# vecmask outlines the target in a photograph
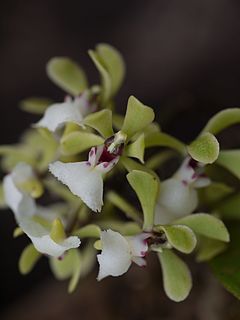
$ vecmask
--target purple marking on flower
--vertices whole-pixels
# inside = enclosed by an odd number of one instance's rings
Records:
[[[146,256],[146,252],[145,251],[141,251],[141,253],[140,251],[141,257],[145,257]]]
[[[91,164],[88,160],[86,163],[87,166],[91,166]]]
[[[188,166],[195,170],[196,169],[198,168],[198,162],[195,160],[191,158],[188,163]]]
[[[109,165],[109,163],[105,162],[103,164],[104,169],[105,167],[106,169]]]
[[[189,185],[187,184],[189,183],[185,180],[182,180],[182,184],[185,186]]]

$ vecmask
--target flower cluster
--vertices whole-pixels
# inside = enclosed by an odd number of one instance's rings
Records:
[[[177,251],[186,254],[195,253],[197,260],[202,261],[211,259],[224,250],[229,239],[229,233],[221,219],[221,210],[218,204],[226,196],[227,188],[219,190],[219,182],[216,178],[216,168],[223,167],[233,173],[239,174],[239,170],[232,159],[232,150],[219,151],[219,144],[215,136],[225,128],[240,121],[240,109],[227,109],[213,117],[195,140],[187,145],[175,138],[161,131],[159,124],[154,121],[154,111],[132,95],[128,100],[125,116],[117,114],[115,110],[114,98],[122,84],[125,73],[125,65],[119,52],[108,44],[99,44],[95,50],[90,50],[89,55],[100,73],[101,81],[99,85],[90,86],[82,69],[74,62],[69,59],[60,57],[50,60],[47,66],[47,73],[50,79],[68,95],[62,102],[54,102],[41,98],[32,98],[22,101],[21,108],[25,111],[38,114],[40,118],[23,136],[19,144],[12,146],[1,146],[0,150],[2,170],[7,172],[1,186],[1,207],[9,207],[13,211],[17,225],[14,231],[14,237],[25,235],[32,241],[22,252],[19,263],[21,273],[30,272],[40,257],[45,256],[49,261],[52,272],[59,279],[70,278],[69,291],[73,291],[81,277],[90,271],[94,265],[96,258],[99,265],[98,281],[108,276],[119,276],[127,272],[133,263],[141,267],[147,266],[147,254],[155,254],[158,258],[162,269],[164,290],[169,298],[175,301],[183,301],[188,295],[192,286],[191,274],[185,262],[178,256]],[[175,172],[167,172],[168,178],[162,181],[159,169],[169,161],[175,164]],[[119,209],[125,214],[125,218],[118,214]],[[46,206],[46,198],[53,202]]]

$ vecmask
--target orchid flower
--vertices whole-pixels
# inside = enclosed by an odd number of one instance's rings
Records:
[[[103,175],[110,171],[117,163],[121,154],[123,146],[123,139],[116,135],[106,140],[104,145],[93,147],[91,149],[88,156],[88,161],[77,162],[73,163],[65,163],[57,161],[49,165],[50,172],[59,180],[64,184],[68,186],[71,192],[81,198],[84,203],[91,209],[96,212],[100,212],[103,204]],[[117,139],[119,143],[115,143]]]
[[[80,126],[84,127],[83,120],[88,114],[96,110],[96,104],[90,101],[89,94],[86,90],[85,92],[78,96],[74,98],[67,96],[63,103],[57,103],[52,105],[47,108],[41,120],[35,124],[35,127],[40,127],[47,128],[49,131],[54,132],[58,129],[62,127],[66,123],[71,122],[79,125]]]
[[[172,178],[170,178],[161,183],[161,188],[155,211],[155,224],[166,224],[170,223],[176,219],[181,217],[187,215],[191,214],[197,207],[198,203],[198,198],[196,188],[200,188],[209,185],[210,181],[209,179],[203,175],[203,165],[199,163],[188,157],[185,160],[179,169]]]
[[[6,203],[12,210],[14,212],[15,218],[19,226],[22,230],[31,240],[34,246],[39,252],[55,257],[59,257],[63,255],[66,250],[79,247],[80,241],[78,237],[74,236],[66,237],[61,220],[56,216],[52,225],[48,217],[48,210],[44,210],[37,206],[35,201],[31,196],[26,188],[29,184],[29,180],[35,182],[36,178],[32,169],[28,164],[23,163],[19,163],[11,173],[4,177],[3,185]],[[33,189],[34,191],[34,184]]]
[[[63,183],[68,186],[71,192],[81,198],[84,203],[95,212],[100,212],[103,204],[103,175],[111,170],[115,166],[119,159],[118,156],[109,161],[104,159],[104,146],[92,147],[89,153],[88,161],[77,162],[73,163],[65,163],[57,161],[49,165],[49,169],[52,174],[56,177]]]
[[[109,230],[101,232],[101,238],[102,252],[97,257],[100,266],[99,273],[97,279],[100,280],[108,276],[119,276],[127,272],[132,263],[133,262],[142,267],[146,266],[146,262],[144,258],[148,250],[148,245],[146,240],[150,235],[147,233],[142,233],[138,235],[134,236],[124,237],[120,233],[113,231],[109,229]]]

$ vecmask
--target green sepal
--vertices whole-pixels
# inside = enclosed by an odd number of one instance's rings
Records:
[[[220,201],[227,197],[232,193],[235,192],[233,188],[223,183],[217,182],[212,182],[211,184],[204,188],[199,188],[198,191],[199,200],[200,204],[204,205],[205,206],[211,206],[211,207],[218,203]]]
[[[85,226],[76,230],[72,233],[73,235],[78,236],[82,239],[85,238],[100,238],[100,235],[101,231],[100,227],[94,224],[89,224]]]
[[[143,228],[146,232],[152,230],[153,225],[155,208],[158,194],[159,190],[159,183],[157,179],[151,175],[145,172],[137,170],[133,170],[127,175],[127,179],[129,183],[136,193],[141,204],[143,212],[144,218]]]
[[[13,232],[13,238],[16,238],[22,235],[24,235],[24,234],[23,230],[19,227],[16,227]]]
[[[69,293],[72,293],[75,289],[77,285],[80,278],[81,272],[81,257],[80,252],[76,249],[72,249],[65,253],[65,254],[62,260],[60,259],[54,258],[50,258],[50,266],[53,273],[57,279],[61,280],[65,280],[69,278],[71,278],[69,283],[68,290]]]
[[[60,219],[58,218],[57,218],[52,222],[50,236],[53,241],[57,243],[61,243],[66,237],[65,230],[64,232],[64,227]]]
[[[33,245],[34,244],[29,244],[23,251],[20,257],[19,262],[19,270],[21,274],[26,274],[30,272],[34,267],[37,262],[41,256],[41,253],[38,252]]]
[[[101,77],[102,89],[101,96],[103,103],[109,100],[118,90],[122,83],[125,73],[125,67],[124,62],[120,53],[113,47],[107,44],[97,44],[95,51],[89,49],[89,54],[91,58],[99,72]]]
[[[203,127],[202,133],[207,132],[209,132],[215,135],[222,131],[223,130],[235,124],[240,123],[240,108],[230,108],[219,112],[212,117],[208,122],[204,128]]]
[[[217,164],[221,165],[223,167],[228,170],[233,174],[239,179],[240,179],[240,150],[223,150],[225,151],[220,151],[219,158],[218,156]]]
[[[166,295],[173,301],[178,302],[185,300],[189,294],[192,287],[192,280],[191,275],[189,269],[185,263],[171,250],[166,249],[161,252],[163,253],[158,253],[163,275],[163,284]]]
[[[70,134],[64,136],[61,140],[61,152],[65,155],[74,155],[82,152],[89,149],[94,146],[100,145],[104,143],[104,139],[99,136],[92,133],[85,132],[79,131],[75,131],[71,133],[68,133]]]
[[[153,132],[146,136],[145,140],[145,144],[146,148],[155,147],[167,147],[175,150],[184,155],[186,155],[186,148],[184,144],[182,142],[175,138],[165,133],[161,132]]]
[[[112,117],[113,124],[114,128],[118,130],[118,131],[121,130],[124,122],[124,116],[117,114],[114,113]]]
[[[2,169],[5,171],[12,171],[12,170],[19,162],[23,162],[27,163],[33,167],[36,167],[36,161],[35,156],[27,146],[21,145],[12,145],[10,146],[0,146],[0,157],[2,156],[3,157],[1,163]]]
[[[48,107],[53,103],[52,100],[51,100],[47,98],[34,97],[30,97],[25,99],[20,102],[20,106],[21,110],[34,114],[43,114]]]
[[[84,120],[84,124],[90,127],[95,129],[97,131],[105,138],[107,138],[113,135],[114,133],[112,127],[112,112],[109,110],[105,109],[98,112],[93,113],[87,116]]]
[[[88,85],[85,73],[79,65],[75,62],[68,58],[64,57],[55,57],[50,60],[47,64],[47,73],[49,78],[57,85],[62,89],[71,95],[76,96],[82,93],[86,89]]]
[[[203,262],[208,261],[212,259],[221,253],[226,250],[227,246],[228,245],[224,242],[218,240],[207,238],[202,236],[198,241],[198,245],[196,257],[196,261],[199,262]]]
[[[225,242],[229,242],[230,240],[228,231],[226,227],[223,222],[219,219],[211,215],[203,213],[196,213],[198,214],[194,214],[186,216],[175,221],[174,223],[185,225],[192,229],[195,233],[214,239],[219,240]]]
[[[40,180],[37,180],[39,179],[35,177],[31,179],[29,179],[21,183],[18,183],[16,184],[18,188],[28,194],[32,197],[34,198],[38,198],[42,196],[44,192],[44,189],[42,184]]]
[[[206,164],[210,164],[216,161],[218,157],[219,153],[219,144],[217,140],[214,135],[208,132],[204,133],[191,143],[187,148],[188,152],[193,159],[199,162]]]
[[[140,214],[136,209],[123,198],[119,195],[116,193],[112,191],[109,191],[106,197],[108,201],[109,201],[113,204],[119,209],[124,212],[125,215],[129,218],[139,223],[140,222],[141,224],[142,220]]]
[[[144,134],[141,134],[135,141],[126,147],[125,151],[125,155],[129,157],[133,157],[138,159],[139,160],[143,163],[144,163],[145,142],[145,139]]]
[[[217,205],[215,209],[217,213],[221,216],[222,219],[227,220],[240,220],[240,194],[239,192],[237,193],[232,195],[222,201]]]
[[[154,113],[153,109],[143,104],[137,99],[133,96],[130,96],[128,100],[126,115],[125,116],[123,126],[121,130],[127,134],[129,140],[132,136],[138,132],[140,132],[146,127],[153,121],[155,116]]]
[[[182,225],[168,225],[164,226],[155,226],[154,229],[159,230],[163,230],[169,243],[171,246],[179,251],[187,254],[192,252],[195,249],[197,241],[196,237],[194,233],[189,227]]]

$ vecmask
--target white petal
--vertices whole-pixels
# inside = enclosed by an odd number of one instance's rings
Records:
[[[64,163],[58,161],[49,165],[49,169],[52,174],[56,177],[63,183],[68,186],[71,192],[75,195],[79,196],[86,205],[91,208],[94,212],[100,211],[103,204],[103,181],[101,172],[98,171],[91,167],[88,162]]]
[[[183,162],[179,169],[177,171],[174,176],[174,178],[179,180],[181,181],[185,181],[186,183],[190,183],[194,181],[195,171],[189,164],[191,158],[187,157]]]
[[[210,185],[211,181],[208,177],[200,177],[193,183],[193,187],[196,188],[202,188],[207,186]]]
[[[48,207],[37,206],[35,214],[36,215],[45,219],[51,222],[57,218],[61,218],[63,225],[65,228],[67,226],[67,222],[73,218],[74,211],[71,211],[69,207],[70,206],[65,203],[60,202],[47,206]]]
[[[96,256],[98,260],[100,267],[98,277],[97,279],[100,280],[108,276],[119,276],[125,273],[129,268],[131,264],[131,255],[128,241],[119,233],[111,230],[102,231],[101,235],[102,249],[102,253]]]
[[[198,203],[198,199],[196,190],[189,186],[176,179],[172,178],[166,180],[161,184],[161,188],[158,200],[158,204],[160,204],[165,209],[170,212],[170,213],[174,219],[183,216],[190,214],[196,209]],[[156,208],[157,210],[157,205]]]
[[[50,231],[39,223],[34,221],[31,217],[24,217],[19,220],[19,225],[24,232],[31,240],[36,249],[40,252],[54,257],[59,257],[64,254],[64,252],[70,249],[79,247],[80,243],[80,239],[75,236],[71,236],[65,239],[60,243],[55,243],[50,236]]]
[[[81,103],[75,103],[71,101],[66,101],[68,102],[54,104],[47,108],[43,117],[39,122],[34,125],[37,127],[44,127],[53,132],[54,132],[60,127],[66,123],[68,122],[72,122],[82,126],[83,124],[83,116],[81,107]]]
[[[3,185],[5,200],[7,204],[12,210],[14,212],[16,220],[18,220],[21,215],[29,216],[33,215],[36,209],[35,201],[28,195],[22,192],[16,187],[14,182],[13,179],[12,174],[10,174],[5,177],[3,181]]]
[[[26,163],[21,162],[23,163],[18,163],[15,167],[11,174],[13,179],[13,181],[15,184],[16,185],[23,183],[28,180],[35,178],[35,175],[31,166]]]
[[[149,234],[147,233],[143,233],[135,236],[131,236],[126,238],[129,243],[132,256],[137,257],[143,257],[145,256],[147,251],[148,251],[148,245],[146,241],[147,238],[149,238]]]
[[[145,267],[147,264],[145,259],[141,257],[133,257],[132,260],[133,262],[137,264],[137,265],[141,267]]]

